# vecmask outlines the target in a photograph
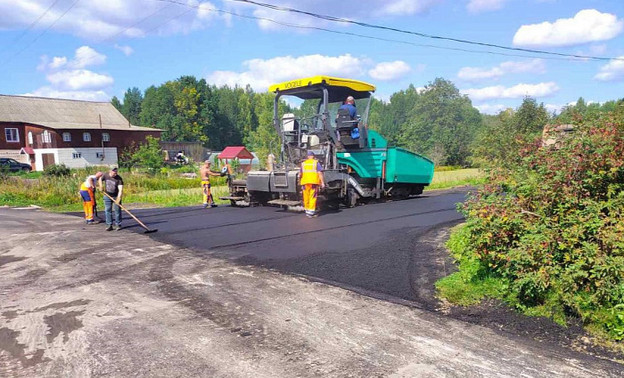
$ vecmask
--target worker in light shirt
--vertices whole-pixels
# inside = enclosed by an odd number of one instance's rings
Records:
[[[95,224],[94,213],[96,205],[95,192],[95,186],[97,181],[102,177],[103,173],[98,171],[95,175],[89,175],[86,179],[81,185],[79,193],[83,201],[83,208],[85,215],[85,220],[87,225]]]
[[[303,201],[305,213],[307,217],[313,217],[317,216],[316,203],[319,190],[325,186],[322,171],[322,166],[315,158],[313,151],[308,151],[306,160],[301,163],[300,174],[300,184],[302,188]]]

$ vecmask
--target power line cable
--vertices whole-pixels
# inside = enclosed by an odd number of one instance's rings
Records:
[[[265,17],[245,15],[230,11],[214,8],[206,10],[218,13],[232,15],[240,18],[264,21],[278,25],[293,28],[322,31],[335,34],[352,36],[362,38],[387,42],[391,42],[409,45],[419,47],[431,48],[443,50],[482,54],[528,58],[535,58],[535,55],[528,55],[507,53],[484,50],[473,50],[461,48],[432,45],[430,44],[422,44],[401,40],[378,37],[350,32],[339,31],[320,27],[303,25],[284,22],[279,21]],[[584,58],[564,57],[547,56],[539,58],[549,60],[563,60],[567,61],[574,60],[583,61],[588,60]],[[189,4],[174,0],[155,0],[153,1],[164,2],[192,8],[199,9],[199,6]]]
[[[484,42],[442,36],[407,30],[381,25],[372,24],[364,22],[310,12],[292,8],[263,3],[251,0],[223,0],[225,1],[238,2],[250,4],[265,8],[283,12],[288,12],[306,15],[312,17],[328,21],[357,25],[363,27],[395,32],[400,33],[419,36],[425,38],[449,41],[453,42],[494,48],[514,51],[518,51],[536,54],[541,54],[588,60],[597,60],[601,61],[612,60],[624,60],[624,58],[608,57],[601,57],[595,56],[560,53],[542,50],[513,47]]]
[[[9,44],[14,44],[17,42],[27,34],[42,18],[46,16],[49,12],[60,0],[55,0],[38,18],[34,21],[19,35]],[[6,48],[2,50],[6,50]]]
[[[16,53],[4,61],[2,65],[6,64],[19,55],[31,46],[45,34],[76,5],[80,0],[75,0],[69,8],[68,8],[53,22],[41,33],[38,35],[29,43]]]

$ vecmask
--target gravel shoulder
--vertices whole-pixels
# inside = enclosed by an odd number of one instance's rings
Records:
[[[146,236],[126,231],[107,233],[81,224],[76,217],[30,210],[0,209],[0,376],[200,376],[223,377],[364,376],[423,377],[446,376],[613,377],[622,376],[622,365],[558,348],[553,348],[496,332],[488,328],[452,319],[442,314],[373,298],[334,286],[256,266],[245,266],[153,240]]]

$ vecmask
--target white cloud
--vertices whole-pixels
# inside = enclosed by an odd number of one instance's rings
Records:
[[[559,88],[555,82],[542,82],[544,83],[532,84],[525,84],[521,83],[511,87],[497,86],[493,86],[476,89],[466,89],[461,91],[470,97],[474,101],[481,101],[493,99],[501,99],[522,98],[526,96],[535,97],[544,97],[549,96],[557,92]]]
[[[34,96],[39,97],[58,98],[79,100],[90,101],[95,101],[106,102],[110,100],[111,96],[105,92],[101,90],[93,91],[62,91],[54,89],[48,86],[45,86],[28,93],[22,94],[24,96]]]
[[[42,56],[40,64],[37,66],[37,70],[45,72],[46,78],[50,85],[45,86],[27,94],[35,96],[91,100],[107,100],[110,98],[104,90],[110,87],[114,83],[114,79],[110,76],[106,74],[98,73],[85,69],[85,67],[100,65],[106,63],[106,56],[100,53],[88,46],[80,46],[75,52],[73,60],[66,57],[55,57],[51,59],[47,56]]]
[[[594,76],[595,79],[601,81],[617,81],[624,80],[624,56],[620,56],[617,60],[612,60],[607,64],[601,67],[600,72]]]
[[[50,74],[46,76],[46,79],[56,88],[64,90],[73,90],[98,89],[110,86],[115,82],[111,76],[96,73],[88,70],[81,69],[79,70],[65,70]]]
[[[354,57],[349,54],[333,57],[316,54],[297,57],[287,56],[268,59],[254,59],[243,62],[246,71],[241,72],[229,71],[215,71],[208,75],[206,79],[209,83],[213,83],[219,86],[225,85],[232,86],[236,85],[243,86],[250,84],[255,90],[264,91],[272,84],[297,78],[311,76],[311,72],[317,75],[329,75],[345,77],[358,77],[364,74],[368,60]]]
[[[84,68],[88,66],[99,65],[106,63],[106,56],[97,52],[92,48],[88,46],[82,46],[76,50],[74,59],[68,65],[73,68]]]
[[[35,26],[35,30],[39,29],[43,30],[58,20],[53,26],[53,30],[68,33],[83,38],[99,40],[117,36],[134,38],[152,34],[188,33],[193,30],[204,28],[212,23],[216,19],[228,20],[231,16],[225,16],[213,11],[216,7],[209,2],[194,0],[180,0],[184,5],[166,3],[150,0],[135,0],[131,1],[115,0],[91,0],[77,2],[73,8],[63,17],[59,18],[70,6],[74,2],[66,1],[58,2]],[[48,0],[24,0],[20,1],[0,0],[0,29],[18,29],[26,27],[45,12],[52,2]]]
[[[390,81],[399,79],[405,76],[411,71],[411,67],[407,63],[403,61],[398,60],[393,62],[383,62],[378,64],[372,69],[368,71],[369,76],[376,80],[385,81]]]
[[[488,11],[492,11],[501,9],[506,1],[507,0],[469,0],[467,7],[468,11],[472,13],[479,13]]]
[[[485,69],[477,67],[462,67],[457,74],[459,79],[470,81],[475,81],[489,79],[497,79],[507,74],[530,73],[540,74],[545,72],[546,68],[543,59],[533,59],[526,61],[510,61],[504,62],[495,67]]]
[[[474,107],[478,109],[480,113],[492,115],[495,115],[508,108],[509,107],[501,104],[482,104],[480,105],[474,105]]]
[[[578,12],[573,18],[563,19],[558,19],[554,23],[546,22],[538,24],[524,25],[520,27],[514,36],[513,40],[513,44],[517,46],[536,47],[569,46],[578,45],[591,42],[605,41],[613,38],[620,34],[624,28],[624,21],[618,19],[616,15],[608,13],[602,13],[594,9],[586,9]]]
[[[62,68],[69,69],[81,69],[90,66],[101,65],[106,62],[106,56],[100,53],[88,46],[82,46],[76,49],[74,58],[70,60],[66,57],[53,57],[51,60],[45,55],[41,57],[41,62],[38,66],[37,69],[41,71],[52,70],[57,70]]]
[[[58,69],[66,65],[67,63],[67,58],[65,57],[54,57],[50,63],[49,66],[51,69]]]
[[[134,51],[132,47],[125,45],[120,45],[116,44],[115,43],[114,48],[121,51],[127,56],[129,56],[134,53]]]

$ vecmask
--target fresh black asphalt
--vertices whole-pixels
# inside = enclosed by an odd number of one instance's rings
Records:
[[[459,223],[464,217],[456,210],[456,204],[465,200],[468,188],[430,193],[407,200],[368,204],[349,209],[323,213],[317,218],[307,218],[301,213],[288,212],[275,207],[238,208],[227,206],[209,209],[198,207],[147,209],[133,211],[148,227],[159,229],[149,236],[166,243],[192,249],[197,253],[231,259],[239,263],[258,265],[288,273],[304,275],[314,280],[319,280],[378,296],[421,302],[422,284],[427,283],[431,288],[433,282],[428,282],[426,267],[437,264],[430,241],[424,240],[442,228]],[[126,215],[123,228],[137,232],[144,231]]]

